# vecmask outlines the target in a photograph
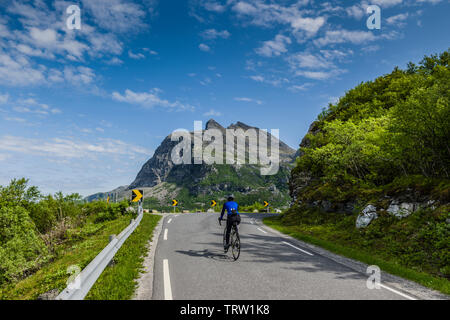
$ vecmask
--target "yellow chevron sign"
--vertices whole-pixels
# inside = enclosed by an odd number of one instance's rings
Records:
[[[267,201],[264,201],[264,207],[267,207],[269,204]]]
[[[173,199],[172,202],[172,206],[177,206],[178,202],[177,200]]]
[[[217,203],[215,200],[211,200],[211,206],[214,207],[218,204]]]
[[[137,202],[142,199],[143,195],[143,190],[141,190],[133,189],[132,192],[132,202]]]

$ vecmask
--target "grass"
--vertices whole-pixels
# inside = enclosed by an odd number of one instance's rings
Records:
[[[337,254],[360,261],[369,265],[375,265],[379,266],[381,270],[416,282],[427,287],[431,288],[450,295],[450,282],[446,279],[423,272],[418,271],[401,265],[395,261],[396,257],[393,254],[390,258],[385,251],[383,257],[379,256],[372,251],[357,247],[352,245],[352,241],[345,241],[345,245],[339,242],[339,236],[332,236],[338,231],[324,225],[320,226],[321,230],[317,233],[317,227],[313,235],[311,235],[311,226],[299,224],[300,225],[283,225],[279,217],[267,217],[262,220],[266,225],[299,240],[316,245]]]
[[[161,217],[158,215],[144,214],[143,218],[140,224],[125,242],[116,254],[114,258],[114,264],[110,267],[106,268],[89,292],[85,299],[90,300],[127,300],[132,298],[136,287],[136,281],[142,268],[148,242],[153,235],[153,231]]]
[[[28,300],[35,299],[40,295],[53,289],[57,289],[60,291],[66,287],[66,281],[70,275],[66,272],[69,266],[75,265],[82,269],[87,266],[92,259],[108,244],[110,235],[115,234],[119,234],[130,222],[131,216],[122,216],[114,220],[97,223],[89,222],[81,228],[76,230],[71,230],[69,238],[58,248],[54,260],[45,265],[35,273],[20,281],[8,284],[0,288],[0,300]]]

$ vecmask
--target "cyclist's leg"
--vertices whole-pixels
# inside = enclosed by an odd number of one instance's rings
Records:
[[[226,240],[226,244],[229,245],[230,239],[230,235],[232,227],[233,226],[232,219],[231,220],[229,216],[227,219]]]

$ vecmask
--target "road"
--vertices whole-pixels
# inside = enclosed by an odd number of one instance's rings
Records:
[[[328,258],[281,237],[262,226],[261,220],[262,214],[243,214],[239,231],[241,236],[241,256],[236,262],[228,255],[223,253],[222,238],[223,228],[218,225],[218,214],[207,213],[168,215],[164,219],[155,254],[152,299],[160,300],[167,299],[179,299],[196,300],[211,299],[226,300],[253,299],[257,300],[274,299],[405,299],[409,297],[384,288],[368,290],[366,283],[368,276],[357,272]]]

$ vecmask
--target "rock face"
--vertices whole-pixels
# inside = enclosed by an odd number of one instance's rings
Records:
[[[260,170],[258,165],[244,164],[226,165],[226,167],[230,167],[238,176],[242,176],[242,185],[230,184],[226,181],[205,187],[198,184],[211,175],[217,174],[224,169],[225,165],[216,164],[208,165],[204,163],[195,165],[192,157],[192,164],[187,164],[175,165],[171,158],[172,149],[180,142],[171,140],[171,134],[165,138],[161,144],[156,150],[152,158],[145,163],[133,182],[128,186],[128,190],[141,187],[153,187],[164,182],[170,182],[179,185],[187,186],[192,193],[202,193],[208,191],[228,191],[249,192],[249,181],[245,181],[245,176],[255,175],[255,180],[260,179]],[[291,168],[295,158],[296,151],[283,142],[279,140],[280,167],[279,171],[272,180],[280,181],[278,186],[273,183],[263,185],[274,193],[279,192],[280,185],[287,184]],[[217,129],[222,131],[224,139],[224,150],[226,149],[225,128],[212,119],[206,123],[205,130],[212,129]],[[231,125],[226,129],[241,129],[245,131],[249,129],[254,129],[259,132],[259,128],[250,126],[241,122]],[[194,151],[194,133],[191,131],[191,147]],[[203,142],[203,149],[209,143]],[[248,141],[246,141],[246,147],[248,147]]]
[[[400,205],[398,201],[393,201],[389,206],[387,209],[387,212],[399,218],[403,218],[408,216],[415,211],[415,207],[417,207],[417,205],[413,203],[400,203]]]
[[[374,219],[378,218],[378,216],[376,212],[376,207],[370,204],[369,204],[362,210],[361,214],[357,217],[356,224],[356,228],[364,228],[368,226]]]

